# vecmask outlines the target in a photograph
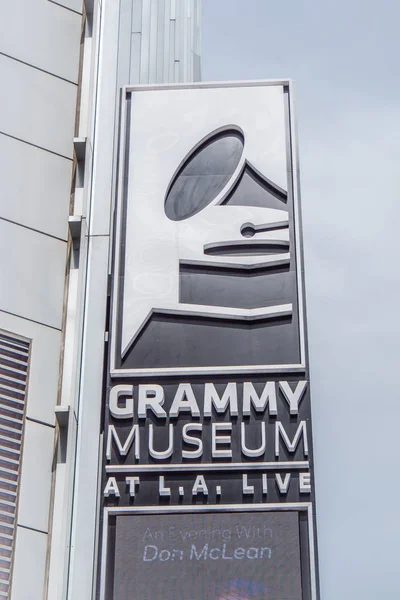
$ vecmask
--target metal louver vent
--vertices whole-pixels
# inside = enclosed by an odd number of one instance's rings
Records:
[[[21,452],[24,420],[26,391],[30,346],[29,342],[14,338],[0,332],[0,600],[9,598],[9,590],[12,564],[18,491]]]

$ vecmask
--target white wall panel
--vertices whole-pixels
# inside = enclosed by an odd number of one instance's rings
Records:
[[[81,20],[80,15],[65,9],[47,0],[13,0],[0,2],[0,51],[60,77],[76,82],[78,78]],[[71,3],[71,8],[79,7],[81,0],[59,0],[67,5]]]
[[[29,381],[26,410],[26,416],[53,425],[55,421],[54,409],[57,401],[59,368],[59,357],[61,341],[61,332],[51,328],[0,311],[0,328],[11,335],[16,334],[32,340],[31,347],[29,374]]]
[[[0,132],[5,133],[52,151],[71,158],[73,153],[73,136],[75,117],[75,107],[77,90],[76,85],[64,81],[6,57],[0,55],[0,78],[2,89],[0,96]]]
[[[71,579],[68,600],[92,598],[92,571],[94,564],[97,515],[96,511],[98,495],[98,460],[100,449],[100,432],[102,377],[104,354],[104,340],[106,309],[106,295],[103,291],[107,289],[108,269],[109,241],[108,236],[98,236],[90,239],[89,250],[89,265],[87,287],[87,305],[91,308],[86,313],[80,402],[78,415],[80,434],[77,449],[77,471],[75,481],[73,544],[73,550],[71,556]]]
[[[61,328],[62,320],[66,251],[67,247],[66,243],[0,219],[0,271],[2,275],[2,284],[0,288],[0,309],[21,316],[49,325],[56,328]]]
[[[48,600],[65,600],[66,580],[65,558],[69,555],[69,529],[71,521],[74,488],[72,484],[75,461],[75,456],[77,425],[75,410],[79,392],[81,345],[81,337],[83,317],[86,273],[86,261],[81,261],[81,269],[75,268],[70,270],[68,286],[69,291],[68,298],[66,330],[64,340],[65,350],[63,363],[61,405],[70,407],[68,430],[68,442],[66,447],[58,445],[57,452],[57,462],[54,481],[54,509],[51,536],[51,554],[49,568],[49,584]],[[87,241],[85,219],[82,224],[82,231],[80,245],[81,256],[86,256]]]
[[[52,470],[55,429],[26,419],[24,428],[22,462],[20,481],[17,522],[19,525],[48,532],[48,528]]]
[[[4,135],[0,135],[0,178],[2,185],[2,191],[0,199],[0,216],[32,228],[63,239],[67,239],[72,167],[72,161],[58,156],[38,148]]]
[[[15,557],[12,583],[11,600],[43,600],[47,545],[47,535],[42,533],[18,527],[17,533]]]
[[[115,129],[115,111],[117,92],[116,86],[117,70],[119,14],[117,3],[106,2],[102,9],[102,46],[99,63],[100,75],[99,80],[96,129],[96,145],[102,150],[95,154],[93,169],[93,193],[95,197],[95,201],[92,206],[89,224],[89,231],[91,235],[108,234],[109,232],[113,176],[113,149]]]

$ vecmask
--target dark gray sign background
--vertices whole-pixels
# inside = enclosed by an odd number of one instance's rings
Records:
[[[116,533],[114,587],[114,600],[302,600],[299,529],[298,514],[293,512],[275,512],[203,513],[117,516]]]
[[[227,306],[241,308],[251,308],[291,303],[293,307],[293,315],[251,323],[192,316],[153,314],[136,340],[123,358],[117,350],[115,368],[122,369],[186,367],[296,364],[300,362],[300,347],[299,312],[297,278],[297,250],[295,240],[295,230],[300,236],[300,223],[295,222],[292,171],[293,166],[290,142],[290,117],[288,89],[284,86],[285,122],[287,142],[286,154],[287,166],[287,192],[281,197],[247,166],[224,204],[286,209],[289,217],[290,265],[247,271],[200,265],[182,266],[180,270],[180,302],[198,304]],[[128,93],[126,127],[125,134],[126,146],[123,188],[123,200],[121,226],[122,240],[121,247],[116,249],[115,261],[119,261],[119,297],[113,299],[117,313],[116,349],[121,349],[122,305],[125,269],[125,240],[128,235],[126,218],[129,172],[129,152],[131,137],[130,113],[131,99]],[[212,159],[222,158],[214,155]]]
[[[214,378],[217,391],[222,396],[228,382],[236,379],[239,411],[238,416],[232,417],[228,414],[213,414],[211,419],[193,418],[189,413],[183,413],[176,418],[159,419],[149,411],[147,419],[138,419],[136,409],[133,419],[115,419],[106,411],[105,425],[114,424],[123,445],[134,423],[138,423],[140,430],[140,461],[135,459],[133,443],[126,456],[120,456],[114,443],[112,444],[110,465],[161,465],[162,461],[153,459],[149,454],[148,447],[149,423],[154,425],[155,447],[159,451],[168,448],[168,424],[173,423],[174,449],[172,457],[163,462],[198,466],[198,470],[171,473],[167,471],[148,474],[135,472],[134,468],[128,473],[113,473],[120,485],[120,496],[117,500],[111,495],[107,500],[107,505],[130,506],[150,506],[160,504],[202,504],[206,501],[202,493],[193,498],[191,491],[197,474],[203,474],[209,488],[207,503],[239,504],[250,502],[307,502],[313,499],[313,494],[299,493],[298,470],[285,469],[279,471],[284,478],[286,472],[291,472],[291,481],[287,495],[280,494],[275,480],[274,469],[268,473],[268,496],[262,494],[261,473],[249,471],[246,464],[256,462],[273,462],[277,460],[274,450],[275,438],[275,422],[279,420],[292,441],[301,421],[306,421],[308,434],[309,454],[305,457],[303,439],[298,445],[295,452],[289,452],[281,440],[279,461],[303,461],[309,459],[312,466],[312,435],[309,391],[307,387],[299,407],[299,416],[291,416],[288,405],[278,386],[277,393],[277,416],[269,416],[267,408],[264,414],[254,412],[248,417],[242,415],[243,378]],[[213,459],[211,454],[212,422],[232,422],[232,458]],[[184,424],[191,423],[203,423],[203,430],[195,435],[203,441],[203,455],[198,459],[182,459],[182,449],[193,450],[192,446],[186,445],[182,440],[182,431]],[[241,424],[245,423],[246,443],[249,448],[258,448],[261,443],[261,422],[265,422],[266,434],[266,452],[258,458],[247,458],[241,451]],[[174,382],[158,379],[157,383],[162,384],[165,395],[163,407],[168,414],[179,383],[186,381],[181,379]],[[216,463],[243,463],[243,472],[228,471],[202,472],[201,464]],[[129,489],[125,482],[126,475],[140,475],[140,482],[134,502],[129,495]],[[205,378],[192,382],[192,389],[198,402],[202,415]],[[250,378],[258,394],[262,393],[266,381],[279,381],[278,377],[255,377]],[[160,497],[158,493],[158,477],[164,474],[167,487],[171,486],[171,497]],[[242,487],[242,473],[248,473],[248,483],[255,486],[255,492],[253,496],[244,495]],[[287,377],[293,390],[296,386],[299,378]],[[178,496],[178,486],[183,486],[186,490],[183,498]],[[222,497],[216,497],[216,485],[222,485]],[[135,382],[133,386],[133,398],[138,399],[138,387]],[[133,384],[129,379],[123,379],[122,383]]]

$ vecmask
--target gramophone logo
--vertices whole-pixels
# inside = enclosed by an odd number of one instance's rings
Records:
[[[211,133],[201,140],[182,161],[171,181],[164,196],[142,201],[147,226],[136,230],[135,239],[129,241],[134,248],[131,258],[127,255],[125,265],[125,282],[129,279],[134,288],[134,294],[124,294],[123,309],[122,355],[127,353],[152,317],[158,315],[187,316],[246,322],[264,321],[292,315],[292,302],[249,308],[240,308],[228,305],[191,304],[180,301],[180,275],[183,267],[189,265],[221,271],[263,273],[275,267],[289,265],[290,257],[287,193],[263,174],[257,172],[246,159],[246,139],[238,126],[227,126]]]

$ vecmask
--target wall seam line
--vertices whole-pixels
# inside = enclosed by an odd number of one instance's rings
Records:
[[[26,317],[23,316],[19,314],[0,308],[0,313],[4,313],[33,323],[61,332],[63,330],[62,329],[42,322]]]
[[[58,6],[77,15],[82,16],[83,13],[75,10],[60,3],[55,1],[56,0],[49,0],[47,1]]]
[[[26,420],[34,423],[42,425],[48,427],[52,429],[55,429],[55,425],[51,424],[41,420],[33,418],[34,417],[25,416]]]
[[[12,56],[4,52],[0,51],[0,55],[34,69],[49,75],[56,78],[73,85],[77,87],[78,84],[64,77],[58,75],[42,68],[27,62],[14,56]]]
[[[41,533],[47,535],[48,535],[48,532],[43,530],[28,526],[17,523],[17,527],[21,527],[21,528],[36,532]]]
[[[51,238],[64,243],[66,243],[69,241],[66,239],[64,239],[54,235],[37,229],[29,226],[4,217],[0,217],[0,220],[4,221],[23,228]]]
[[[29,141],[23,139],[8,133],[1,131],[0,130],[0,134],[13,139],[20,142],[25,143],[29,145],[62,158],[70,161],[73,162],[73,159],[69,157],[55,151],[45,148],[44,147]],[[73,143],[73,138],[71,138],[71,147]]]

